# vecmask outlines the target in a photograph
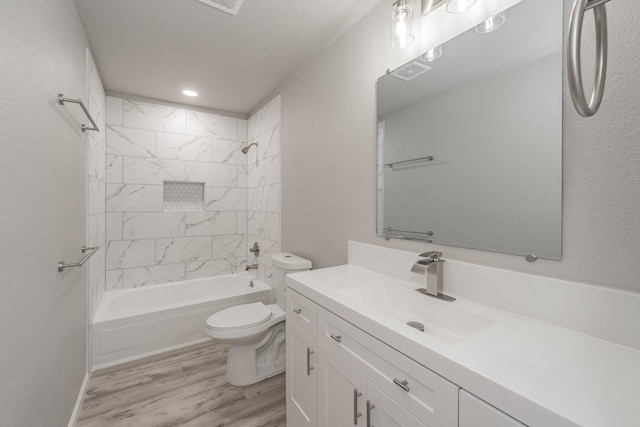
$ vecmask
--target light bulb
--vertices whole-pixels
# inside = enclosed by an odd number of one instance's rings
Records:
[[[446,6],[446,10],[450,13],[459,13],[463,12],[467,10],[475,4],[476,0],[447,0]]]
[[[182,91],[183,94],[187,96],[192,97],[198,96],[198,93],[196,91],[188,89],[186,89]]]
[[[506,20],[504,11],[500,13],[489,18],[475,27],[476,32],[481,33],[488,33],[496,30],[502,26]]]
[[[394,4],[392,15],[392,47],[402,48],[406,47],[412,43],[416,38],[410,33],[413,19],[413,13],[411,6],[407,4],[406,0],[397,0]]]

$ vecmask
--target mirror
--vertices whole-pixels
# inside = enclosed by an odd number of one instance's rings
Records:
[[[561,259],[562,179],[562,3],[555,0],[525,0],[504,11],[504,24],[494,32],[480,33],[474,28],[443,44],[441,57],[429,63],[422,55],[377,80],[378,155],[378,232],[380,236],[428,241],[440,244],[558,260]]]

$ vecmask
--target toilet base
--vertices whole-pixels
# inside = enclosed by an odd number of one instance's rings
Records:
[[[257,343],[246,345],[230,345],[228,352],[226,374],[226,379],[229,384],[237,386],[244,386],[253,384],[278,374],[284,372],[286,363],[285,356],[286,351],[285,344],[285,323],[283,321],[270,328],[265,337]]]

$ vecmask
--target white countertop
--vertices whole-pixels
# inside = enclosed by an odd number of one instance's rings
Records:
[[[399,323],[390,321],[365,302],[346,297],[340,292],[353,288],[380,284],[396,286],[407,289],[416,289],[414,284],[352,265],[334,267],[295,274],[286,277],[288,286],[385,343],[531,427],[549,427],[580,426],[607,427],[640,426],[640,351],[462,298],[452,303],[433,299],[440,304],[453,304],[456,308],[477,314],[493,320],[489,326],[454,343],[447,343]],[[415,298],[430,298],[417,293]]]

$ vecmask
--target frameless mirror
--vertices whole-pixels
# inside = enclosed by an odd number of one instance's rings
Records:
[[[561,259],[562,147],[562,3],[555,0],[524,0],[493,19],[443,44],[439,59],[437,50],[421,56],[380,78],[377,83],[378,151],[378,236],[430,241],[434,243],[551,259]],[[500,20],[503,24],[491,32],[480,32],[497,26]]]

